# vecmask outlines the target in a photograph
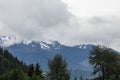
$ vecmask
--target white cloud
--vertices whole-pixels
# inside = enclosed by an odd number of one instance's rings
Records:
[[[118,14],[120,10],[119,11],[118,5],[119,1],[115,0],[113,4],[113,2],[110,2],[114,0],[110,0],[109,4],[107,4],[108,0],[105,0],[104,4],[103,1],[104,0],[96,2],[97,1],[93,0],[89,3],[88,0],[82,1],[84,0],[79,0],[76,5],[72,6],[75,2],[76,4],[76,0],[68,0],[70,5],[71,6],[67,5],[60,0],[18,0],[20,1],[12,0],[0,0],[0,35],[16,35],[17,38],[31,40],[29,39],[36,40],[57,40],[65,44],[71,45],[75,44],[86,43],[94,43],[94,44],[98,43],[109,44],[114,48],[120,50],[119,48],[120,46],[119,42],[120,38],[120,21],[120,17]],[[76,14],[72,15],[73,11]],[[114,4],[113,7],[110,5]],[[74,1],[72,5],[71,2]],[[98,7],[94,7],[96,6],[96,3]],[[111,15],[108,15],[106,14],[110,14]],[[69,9],[72,8],[71,10]],[[105,14],[105,15],[101,15],[104,14]]]
[[[94,16],[107,15],[119,15],[120,11],[120,10],[119,6],[120,7],[119,3],[120,5],[120,0],[62,0],[65,2],[70,6],[68,7],[71,12],[76,15],[81,17],[85,16],[84,17],[88,16],[86,17],[90,16]]]

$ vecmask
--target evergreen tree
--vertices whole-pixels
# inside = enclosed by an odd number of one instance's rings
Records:
[[[48,75],[49,80],[70,80],[69,71],[67,69],[67,64],[65,60],[64,61],[61,55],[56,55],[53,60],[49,60],[48,65],[49,70]]]
[[[3,50],[1,47],[0,49],[0,75],[10,71],[17,68],[18,69],[22,71],[24,71],[28,68],[27,67],[25,64],[21,63],[22,62],[18,60],[16,56],[15,58],[8,50]]]
[[[94,69],[93,73],[94,75],[98,74],[99,76],[99,77],[95,79],[104,80],[115,80],[113,79],[118,80],[120,79],[120,55],[116,52],[104,46],[97,46],[95,47],[94,47],[90,54],[89,60],[90,64],[92,64]]]
[[[80,76],[80,80],[83,80],[83,78],[84,77]]]
[[[13,70],[10,75],[11,75],[10,80],[18,80],[19,78],[19,74],[18,70]]]
[[[74,79],[75,80],[77,80],[76,76]]]
[[[31,80],[40,80],[38,76],[35,74],[33,74],[31,78]]]
[[[42,73],[43,72],[40,67],[39,63],[37,63],[35,67],[35,73],[36,75],[41,77],[42,78],[43,78]]]
[[[2,75],[0,75],[0,80],[27,80],[29,79],[26,79],[24,75],[22,74],[24,73],[18,70],[19,69],[15,69]]]
[[[30,64],[28,69],[28,73],[27,73],[30,78],[30,80],[31,80],[32,77],[34,73],[34,68],[33,64]]]

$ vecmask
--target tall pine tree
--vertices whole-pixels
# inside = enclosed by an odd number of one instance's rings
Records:
[[[35,66],[35,74],[38,76],[40,76],[40,78],[43,78],[42,72],[43,72],[40,67],[39,63],[38,62]]]
[[[48,65],[49,70],[48,75],[49,80],[70,80],[69,71],[67,69],[67,64],[65,60],[63,59],[61,55],[56,55],[53,60],[49,60]]]
[[[28,72],[27,73],[30,78],[30,80],[31,80],[32,77],[34,73],[34,68],[33,64],[30,64],[28,70]]]

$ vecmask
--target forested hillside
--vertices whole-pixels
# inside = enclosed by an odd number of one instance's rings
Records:
[[[27,65],[21,61],[18,60],[17,57],[12,56],[11,52],[10,54],[9,51],[5,50],[4,51],[1,47],[0,50],[0,80],[49,80],[53,79],[51,80],[56,80],[57,77],[57,80],[62,80],[60,79],[65,80],[70,80],[69,70],[68,72],[67,68],[67,64],[64,59],[63,59],[61,55],[56,55],[56,57],[52,60],[50,60],[48,61],[49,69],[48,71],[43,73],[43,72],[39,64],[39,63]],[[60,71],[56,73],[56,70],[58,70]],[[55,64],[58,63],[60,64]]]
[[[0,49],[0,74],[6,73],[14,69],[18,69],[24,71],[25,71],[27,67],[26,64],[21,61],[18,60],[17,57],[13,57],[11,53],[8,52],[10,51],[4,50],[1,48]]]
[[[40,68],[39,64],[37,64],[34,66],[33,64],[29,65],[27,65],[21,61],[18,60],[17,57],[15,57],[8,51],[1,48],[0,49],[0,80],[40,80],[40,77],[42,77],[37,75],[39,75],[43,72],[40,70]]]

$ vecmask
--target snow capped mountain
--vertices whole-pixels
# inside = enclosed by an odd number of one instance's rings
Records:
[[[94,45],[90,44],[82,44],[73,46],[69,46],[65,45],[62,44],[57,41],[52,41],[46,42],[42,41],[38,42],[40,41],[28,41],[22,40],[24,41],[17,42],[15,37],[13,36],[0,36],[0,46],[1,46],[6,49],[10,51],[14,56],[19,57],[17,58],[23,61],[28,64],[34,63],[32,64],[34,64],[38,62],[39,62],[43,70],[49,69],[47,67],[48,59],[53,59],[54,56],[58,54],[62,55],[63,58],[67,61],[68,65],[68,69],[72,72],[71,75],[73,77],[80,77],[80,75],[84,76],[84,77],[88,76],[86,77],[90,76],[90,72],[92,69],[88,61],[88,59],[90,52],[92,49]]]
[[[42,42],[44,41],[39,42],[35,41],[26,41],[24,40],[19,42],[17,41],[15,36],[0,36],[0,46],[4,47],[8,47],[13,45],[16,44],[23,44],[23,45],[35,47],[37,45],[38,45],[42,48],[40,49],[45,49],[45,50],[50,48],[50,47],[54,48],[53,47],[56,49],[57,49],[61,46],[57,46],[61,44],[60,43],[56,41]]]
[[[22,44],[28,46],[34,47],[38,46],[42,49],[45,50],[54,49],[52,48],[56,49],[60,49],[61,45],[58,41],[52,41],[48,43],[49,42],[45,42],[41,41],[40,42],[34,41],[26,41],[24,40],[20,42]]]
[[[68,62],[68,68],[75,74],[70,74],[75,77],[82,75],[85,76],[88,76],[90,69],[91,69],[89,64],[88,62],[88,58],[91,48],[92,50],[93,45],[89,44],[85,45],[86,44],[81,45],[69,46],[63,45],[57,41],[46,42],[40,41],[41,42],[37,41],[26,41],[24,40],[18,43],[14,42],[15,40],[16,42],[16,38],[14,37],[7,37],[4,36],[0,37],[0,45],[4,47],[6,49],[10,51],[13,55],[18,57],[21,60],[27,63],[28,64],[34,63],[33,64],[38,62],[40,63],[42,68],[45,70],[47,69],[48,58],[49,59],[53,59],[53,57],[57,54],[58,54],[62,55],[64,59]],[[78,71],[77,72],[77,73],[74,72]],[[6,47],[5,45],[6,43]],[[84,71],[84,75],[83,73]]]

